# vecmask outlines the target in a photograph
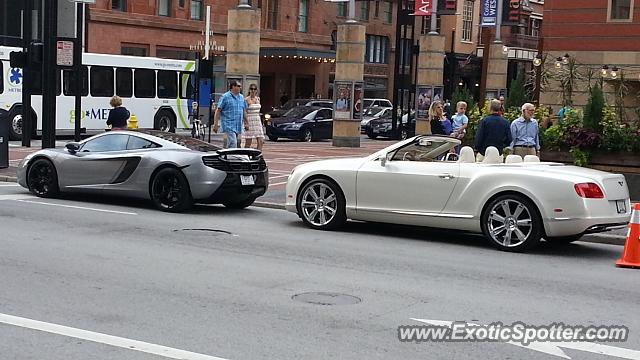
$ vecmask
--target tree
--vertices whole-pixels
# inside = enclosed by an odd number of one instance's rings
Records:
[[[603,111],[605,107],[605,102],[603,93],[601,88],[597,85],[592,88],[589,99],[585,108],[583,122],[585,128],[590,129],[598,133],[602,133],[602,127],[601,123],[603,118]]]
[[[519,108],[525,103],[530,101],[526,95],[524,72],[519,72],[516,78],[511,84],[506,101],[506,109],[514,107]]]

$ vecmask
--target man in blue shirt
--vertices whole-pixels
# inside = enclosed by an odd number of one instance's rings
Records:
[[[239,147],[238,141],[238,137],[242,132],[244,121],[244,129],[248,130],[249,126],[248,121],[247,105],[241,91],[241,85],[233,79],[230,83],[230,90],[221,96],[215,113],[213,131],[217,133],[220,128],[225,135],[224,148],[235,148]]]
[[[475,147],[479,154],[478,161],[480,161],[484,158],[484,154],[487,147],[492,146],[496,147],[501,154],[504,148],[509,146],[512,141],[509,122],[499,114],[502,107],[500,100],[495,99],[490,102],[490,109],[491,115],[486,116],[479,124],[475,139]]]
[[[535,109],[534,105],[530,103],[526,103],[521,107],[522,115],[517,119],[513,121],[510,127],[512,138],[509,148],[512,150],[514,154],[523,157],[527,155],[535,155],[539,156],[540,147],[539,140],[539,127],[537,121],[533,117]]]

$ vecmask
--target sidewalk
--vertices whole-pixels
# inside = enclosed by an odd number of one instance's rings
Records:
[[[330,140],[320,141],[308,143],[295,141],[281,140],[277,142],[266,141],[263,150],[264,156],[269,168],[269,180],[270,184],[267,193],[256,201],[255,205],[269,208],[284,209],[285,189],[287,178],[293,168],[298,165],[309,162],[324,159],[354,157],[364,156],[370,154],[394,143],[394,140],[372,140],[362,137],[360,148],[341,148],[333,147]],[[30,153],[37,151],[41,148],[40,140],[34,140],[30,148],[22,147],[20,142],[10,142],[9,155],[9,168],[0,169],[0,181],[16,181],[17,168],[21,160]],[[624,245],[626,229],[599,234],[586,235],[583,241],[611,244]],[[221,142],[220,135],[212,135],[212,142]],[[56,146],[61,147],[70,140],[56,141]]]

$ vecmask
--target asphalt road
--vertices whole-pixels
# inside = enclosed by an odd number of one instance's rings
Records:
[[[323,232],[306,229],[294,214],[260,207],[234,212],[218,206],[198,206],[188,214],[169,214],[156,211],[146,202],[77,197],[39,200],[12,183],[0,185],[0,359],[167,359],[181,350],[207,355],[198,359],[553,359],[558,357],[504,343],[400,343],[397,333],[398,325],[421,325],[410,318],[475,321],[481,323],[521,321],[538,325],[560,322],[579,325],[616,324],[630,327],[629,341],[608,345],[640,351],[640,303],[639,270],[620,269],[613,266],[622,249],[618,246],[584,243],[561,247],[546,245],[529,254],[502,253],[488,246],[481,237],[462,233],[363,223],[350,223],[340,232]],[[293,300],[297,293],[330,292],[354,296],[331,298],[336,301],[360,300],[357,304],[321,305]],[[565,354],[575,359],[605,359],[610,357],[566,348]],[[157,350],[158,356],[134,350],[146,346]],[[76,328],[93,332],[78,336]],[[105,339],[104,334],[118,337]]]

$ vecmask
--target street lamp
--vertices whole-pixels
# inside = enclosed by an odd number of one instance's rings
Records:
[[[533,65],[536,67],[537,67],[541,66],[542,62],[542,56],[541,54],[537,54],[534,59],[533,61]]]
[[[602,78],[607,77],[609,68],[608,65],[603,65],[601,69],[601,76],[604,77]]]
[[[615,66],[613,66],[610,73],[612,79],[616,79],[618,75],[618,71],[619,69]]]

